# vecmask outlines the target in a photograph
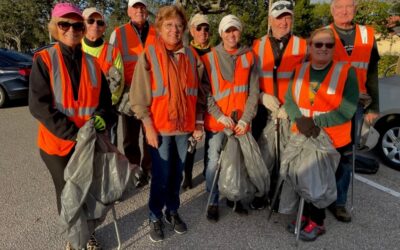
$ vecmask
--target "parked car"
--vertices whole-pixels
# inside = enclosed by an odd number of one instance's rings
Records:
[[[375,148],[377,150],[384,162],[394,169],[400,170],[400,98],[400,75],[398,71],[397,73],[391,76],[386,76],[379,79],[379,86],[380,116],[374,123],[374,127],[380,134],[378,142]]]
[[[10,50],[4,49],[0,49],[0,108],[6,106],[10,100],[23,99],[28,99],[29,81],[29,75],[31,70],[32,64],[32,56],[22,53]]]

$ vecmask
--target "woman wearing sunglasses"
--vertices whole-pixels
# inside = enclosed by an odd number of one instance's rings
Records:
[[[124,72],[122,58],[118,48],[111,45],[103,39],[104,34],[106,30],[106,25],[103,14],[95,7],[86,8],[82,13],[84,19],[86,30],[85,36],[82,41],[82,50],[96,58],[103,72],[109,80],[109,85],[112,96],[112,104],[115,105],[119,102],[124,88]],[[111,142],[115,145],[117,145],[117,122],[110,127],[109,135]]]
[[[106,80],[94,58],[88,54],[82,53],[81,42],[85,32],[85,27],[81,13],[78,7],[69,3],[58,3],[53,8],[50,22],[48,26],[50,34],[59,42],[52,47],[41,51],[35,55],[30,78],[29,101],[29,109],[33,116],[39,121],[38,144],[40,151],[40,155],[51,175],[55,186],[58,213],[61,213],[61,193],[65,184],[64,177],[64,170],[75,148],[78,130],[90,119],[94,119],[94,125],[97,131],[105,131],[106,125],[111,124],[113,117],[111,110],[111,96]],[[88,242],[87,249],[99,249],[96,241],[93,236]],[[68,242],[67,249],[73,249]]]
[[[359,95],[358,86],[355,70],[349,64],[333,61],[333,54],[335,43],[334,33],[329,29],[322,28],[315,31],[311,34],[309,45],[310,57],[310,61],[299,65],[296,68],[294,76],[289,85],[284,107],[291,121],[295,123],[292,130],[300,133],[308,137],[313,136],[315,139],[319,134],[322,128],[332,141],[333,145],[341,155],[341,159],[339,164],[350,164],[346,157],[343,157],[343,153],[351,149],[351,121],[356,109]],[[302,229],[300,235],[301,240],[311,241],[315,239],[326,231],[324,225],[325,213],[325,209],[320,209],[316,207],[311,203],[306,202],[302,219]],[[294,232],[294,222],[288,226],[290,231]]]

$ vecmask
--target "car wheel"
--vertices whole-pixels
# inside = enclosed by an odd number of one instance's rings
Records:
[[[8,98],[6,93],[4,89],[2,89],[4,88],[0,86],[0,108],[4,107],[6,105],[7,101]]]
[[[382,129],[380,129],[380,136],[378,144],[378,151],[385,163],[386,163],[391,167],[397,170],[400,170],[400,127],[399,123],[394,120],[384,125]]]

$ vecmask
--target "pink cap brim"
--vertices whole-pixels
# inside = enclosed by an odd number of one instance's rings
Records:
[[[52,17],[60,17],[64,16],[68,14],[75,14],[83,18],[80,9],[76,6],[72,4],[68,3],[59,3],[57,4],[56,4],[52,11]]]

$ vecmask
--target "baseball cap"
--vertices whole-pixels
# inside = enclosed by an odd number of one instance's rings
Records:
[[[130,7],[131,7],[137,3],[141,3],[147,7],[147,3],[146,0],[129,0],[128,5]]]
[[[82,15],[85,19],[88,19],[92,14],[97,13],[102,17],[103,20],[104,18],[104,17],[101,11],[100,11],[95,7],[89,7],[91,8],[87,8],[83,10]]]
[[[278,1],[272,4],[270,12],[270,15],[275,18],[285,13],[289,13],[289,14],[293,15],[293,4],[292,2],[283,0],[284,1]]]
[[[205,24],[209,25],[208,18],[207,16],[199,13],[196,14],[191,18],[189,22],[190,26],[192,26],[196,27],[201,24]]]
[[[71,3],[57,3],[54,7],[51,14],[52,18],[55,17],[60,17],[73,13],[78,15],[83,18],[80,9],[75,5]]]
[[[242,31],[243,26],[239,18],[234,15],[230,14],[221,19],[218,30],[220,35],[224,32],[231,27],[235,27],[240,31]]]

